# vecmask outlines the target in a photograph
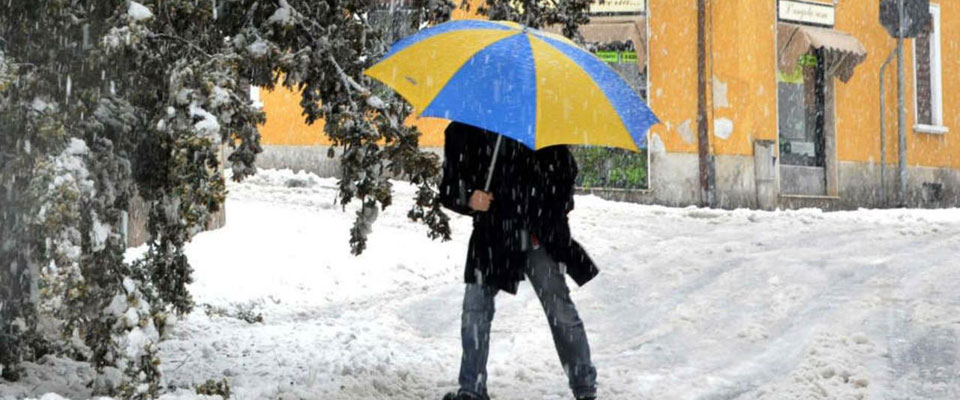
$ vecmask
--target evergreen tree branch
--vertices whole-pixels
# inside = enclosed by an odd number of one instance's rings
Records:
[[[162,33],[151,33],[146,37],[153,39],[164,39],[177,41],[187,45],[187,46],[203,55],[208,58],[213,58],[213,56],[205,51],[198,45],[184,38],[175,35]]]

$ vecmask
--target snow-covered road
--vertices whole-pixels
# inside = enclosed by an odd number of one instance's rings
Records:
[[[902,210],[825,213],[815,210],[770,212],[680,209],[619,203],[580,196],[570,218],[575,234],[601,266],[601,276],[573,293],[589,335],[599,375],[600,399],[869,399],[960,399],[960,210]],[[398,183],[395,204],[380,215],[366,253],[359,257],[349,255],[348,232],[354,213],[335,206],[335,181],[281,171],[264,171],[245,183],[230,185],[227,227],[199,235],[187,250],[197,279],[191,288],[199,305],[195,313],[178,322],[162,346],[163,369],[170,384],[180,387],[228,376],[236,399],[437,399],[454,387],[459,363],[459,323],[463,265],[470,220],[454,218],[454,241],[443,243],[427,240],[424,228],[405,220],[413,189]],[[491,396],[497,400],[571,399],[541,307],[530,287],[525,283],[517,296],[499,295],[489,363]],[[243,312],[263,315],[263,323],[249,323],[230,316]]]

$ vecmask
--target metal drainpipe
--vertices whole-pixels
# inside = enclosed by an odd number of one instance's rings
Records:
[[[905,207],[907,202],[906,195],[907,182],[906,159],[906,122],[904,68],[903,46],[904,42],[904,21],[905,17],[904,4],[904,0],[898,0],[898,41],[897,46],[898,68],[898,106],[899,148],[899,180],[898,201],[900,207]]]
[[[898,52],[895,47],[890,53],[880,69],[879,88],[880,86],[880,136],[881,158],[880,168],[881,174],[880,180],[881,184],[880,200],[883,207],[887,206],[885,173],[886,165],[886,134],[885,105],[886,100],[885,91],[885,70]]]
[[[707,0],[698,0],[698,31],[697,35],[698,79],[698,112],[697,116],[698,126],[698,149],[701,199],[701,207],[716,207],[715,186],[709,144],[709,132],[707,106],[706,36],[706,14]]]

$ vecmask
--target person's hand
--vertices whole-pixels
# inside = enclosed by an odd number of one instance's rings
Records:
[[[476,211],[485,212],[489,210],[490,203],[493,199],[492,194],[479,190],[475,190],[472,194],[469,201],[469,207]]]

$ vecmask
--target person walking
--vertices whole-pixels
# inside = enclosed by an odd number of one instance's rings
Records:
[[[445,130],[445,151],[440,193],[441,203],[452,211],[473,217],[473,230],[469,243],[464,271],[465,289],[461,322],[462,356],[459,377],[459,390],[445,395],[444,400],[489,400],[486,386],[490,331],[495,309],[495,296],[501,291],[516,294],[520,280],[529,279],[541,302],[549,324],[557,352],[575,398],[581,400],[596,399],[596,370],[592,362],[584,325],[570,296],[564,275],[568,274],[579,285],[584,285],[598,274],[598,269],[586,252],[571,236],[567,215],[573,208],[574,183],[577,173],[576,163],[566,146],[552,146],[535,152],[514,140],[502,137],[494,164],[489,189],[485,188],[488,178],[488,169],[494,159],[498,134],[455,121]]]

